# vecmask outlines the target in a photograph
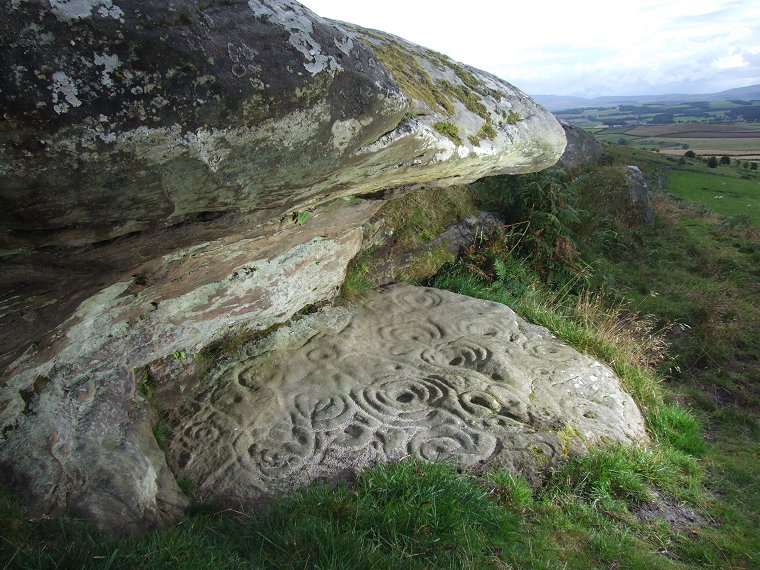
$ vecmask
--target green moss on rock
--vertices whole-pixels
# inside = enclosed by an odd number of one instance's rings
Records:
[[[454,115],[455,109],[447,94],[437,88],[427,71],[420,65],[415,56],[395,42],[382,41],[368,43],[378,58],[389,71],[404,94],[412,98],[423,101],[433,110],[441,111],[448,115]]]
[[[506,122],[511,125],[515,124],[522,119],[518,113],[513,110],[510,110],[507,114],[506,118]]]
[[[433,126],[435,130],[444,135],[457,145],[462,145],[462,140],[460,136],[460,132],[458,127],[452,123],[448,121],[438,121]]]
[[[488,112],[479,94],[471,90],[465,86],[456,85],[448,81],[438,80],[435,84],[441,92],[445,93],[448,97],[453,98],[458,100],[470,111],[485,119],[489,118]]]
[[[483,139],[491,140],[495,139],[497,135],[496,131],[488,119],[481,127],[476,135],[472,135],[467,138],[473,146],[478,146]]]

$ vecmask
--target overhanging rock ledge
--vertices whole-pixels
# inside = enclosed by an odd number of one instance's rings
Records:
[[[152,411],[134,371],[167,354],[192,354],[232,327],[263,329],[284,321],[305,306],[331,298],[344,278],[348,261],[360,250],[362,225],[383,204],[375,192],[465,182],[490,174],[530,172],[555,164],[565,147],[564,131],[554,117],[508,83],[393,36],[325,20],[292,0],[210,2],[141,0],[21,1],[0,2],[0,30],[5,38],[0,59],[0,335],[0,423],[2,472],[26,489],[31,504],[51,514],[66,511],[97,521],[102,527],[135,531],[174,520],[187,504],[151,432]]]

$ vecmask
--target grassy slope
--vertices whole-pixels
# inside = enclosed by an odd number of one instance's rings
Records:
[[[654,229],[637,232],[616,251],[588,251],[589,258],[608,285],[625,294],[641,311],[655,314],[664,321],[678,321],[690,327],[672,338],[674,359],[670,388],[674,398],[689,403],[703,419],[709,441],[703,465],[706,470],[706,491],[702,499],[705,511],[718,524],[701,529],[698,537],[680,536],[676,544],[697,561],[717,567],[760,568],[760,460],[758,438],[760,430],[760,329],[760,219],[751,217],[722,219],[702,209],[663,197],[654,200],[658,223]],[[666,188],[684,189],[685,180],[698,187],[716,183],[737,193],[736,203],[757,199],[756,183],[738,179],[736,170],[726,168],[722,178],[700,166],[692,172],[669,171]],[[660,164],[650,163],[648,172],[653,173],[669,165],[663,159]],[[689,198],[695,194],[686,192],[682,197]]]
[[[177,527],[128,542],[112,540],[75,521],[29,519],[7,495],[0,496],[0,567],[17,568],[429,568],[749,568],[760,567],[760,404],[758,400],[760,335],[757,238],[751,226],[734,225],[674,201],[660,198],[655,204],[656,226],[590,234],[580,246],[579,266],[587,268],[579,281],[546,280],[526,258],[498,239],[443,270],[433,284],[507,303],[533,321],[548,326],[568,342],[611,363],[643,408],[654,441],[648,449],[630,450],[614,447],[572,460],[550,474],[538,490],[506,472],[457,474],[445,465],[426,466],[411,462],[369,470],[350,486],[334,488],[315,485],[253,517],[200,505]],[[648,503],[696,509],[709,524],[673,526],[661,519],[647,521],[635,514]],[[620,147],[614,151],[620,164],[639,164],[651,178],[676,166],[664,158]],[[635,312],[654,314],[661,324],[677,320],[690,326],[670,333],[674,359],[662,360],[658,323],[635,316]]]
[[[712,175],[689,171],[676,171],[669,174],[666,187],[667,192],[691,202],[702,205],[715,212],[724,216],[732,216],[743,215],[748,216],[753,224],[760,226],[760,180],[751,180],[730,178],[720,174]]]
[[[702,209],[662,196],[655,199],[656,225],[652,228],[601,228],[581,245],[583,262],[588,263],[587,286],[622,300],[634,313],[653,314],[662,326],[676,321],[686,326],[669,328],[672,358],[659,365],[660,375],[670,378],[661,397],[687,405],[704,424],[708,442],[698,466],[705,469],[704,487],[696,488],[688,477],[669,491],[671,495],[700,507],[712,524],[675,533],[656,534],[657,524],[615,530],[614,549],[623,568],[644,566],[632,551],[637,540],[640,548],[654,549],[659,539],[666,561],[660,558],[655,567],[665,567],[677,560],[691,567],[760,568],[760,457],[757,453],[760,418],[760,256],[760,228],[737,218],[723,219]],[[607,327],[601,327],[601,336],[593,333],[600,323],[584,321],[571,294],[546,289],[542,280],[519,277],[525,263],[512,264],[506,280],[484,280],[465,271],[439,275],[436,284],[471,294],[505,301],[532,320],[548,326],[563,339],[612,363],[641,405],[657,388],[657,383],[634,373],[630,365],[636,354],[628,354]],[[597,519],[582,516],[586,504],[572,501],[543,518],[537,511],[530,533],[560,532],[563,554],[553,562],[570,561],[569,567],[597,566],[597,546],[591,538],[598,526],[615,526],[619,514]],[[640,164],[653,181],[662,172],[671,177],[677,164],[657,155],[616,146],[614,159],[621,164]],[[648,421],[667,408],[649,399],[647,410]],[[712,179],[716,175],[700,165],[691,174],[698,180]],[[725,184],[741,183],[736,172],[726,171]],[[518,567],[542,567],[538,561],[523,559]],[[537,560],[548,552],[532,549]],[[659,450],[667,454],[673,449],[667,445]],[[670,432],[677,436],[684,431],[682,427]],[[667,468],[668,461],[659,461],[659,468]]]

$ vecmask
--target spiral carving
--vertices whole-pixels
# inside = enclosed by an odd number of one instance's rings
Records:
[[[409,453],[429,461],[447,460],[470,466],[489,459],[496,449],[496,438],[491,434],[474,430],[465,430],[449,424],[433,425],[416,433],[410,441],[408,447]]]
[[[516,465],[553,456],[554,450],[545,435],[561,413],[570,418],[576,411],[585,433],[593,433],[593,424],[609,417],[614,411],[602,400],[618,393],[588,381],[584,405],[574,407],[572,398],[583,359],[537,328],[524,323],[505,308],[426,288],[396,287],[376,296],[364,309],[357,311],[342,332],[317,333],[307,340],[295,333],[291,349],[254,358],[245,357],[218,370],[182,404],[170,448],[173,463],[183,472],[212,483],[220,493],[242,496],[265,489],[302,485],[317,477],[331,477],[346,469],[412,454],[430,461],[446,459],[462,465],[472,465],[497,457],[509,464],[513,455],[522,453]],[[551,389],[559,392],[537,398],[533,394]],[[597,431],[607,437],[614,431],[603,425]],[[597,367],[594,378],[609,380]]]
[[[351,397],[358,407],[371,416],[389,425],[416,425],[427,422],[439,415],[439,409],[444,401],[449,397],[450,389],[444,383],[428,378],[411,379],[405,378],[383,380],[376,384],[351,391]]]
[[[421,357],[425,362],[442,366],[448,366],[468,368],[478,370],[482,370],[485,365],[490,361],[493,355],[492,351],[474,341],[460,339],[457,342],[449,344],[437,349],[427,349],[422,352]]]

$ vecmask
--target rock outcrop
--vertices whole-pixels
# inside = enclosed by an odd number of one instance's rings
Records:
[[[168,462],[179,476],[190,480],[201,495],[237,505],[317,480],[333,480],[368,465],[414,455],[429,460],[448,460],[465,467],[500,466],[535,478],[543,467],[600,440],[631,443],[646,439],[643,420],[635,404],[608,368],[561,343],[544,328],[529,324],[504,305],[429,288],[395,285],[370,297],[362,307],[328,309],[304,317],[231,354],[201,378],[167,382],[158,388],[159,401],[173,404],[164,410],[170,426]]]
[[[630,185],[630,198],[631,210],[635,218],[639,221],[650,225],[654,223],[654,215],[649,197],[650,190],[642,171],[636,166],[626,166],[625,173]]]
[[[602,149],[600,145],[593,135],[580,127],[561,121],[560,121],[565,132],[567,143],[566,149],[557,164],[563,168],[570,169],[585,165],[594,165],[599,163],[602,155]]]
[[[0,366],[3,372],[0,394],[0,460],[5,475],[26,490],[29,501],[45,512],[71,511],[106,527],[135,530],[168,522],[182,512],[185,502],[150,431],[152,412],[134,371],[165,355],[190,355],[236,326],[259,331],[286,320],[303,307],[333,297],[362,241],[361,226],[382,206],[380,191],[467,182],[488,174],[529,172],[554,164],[565,148],[565,134],[552,116],[508,83],[391,36],[324,20],[292,0],[233,0],[225,2],[134,0],[0,2],[0,26],[4,39],[0,61],[0,228],[0,300]]]

